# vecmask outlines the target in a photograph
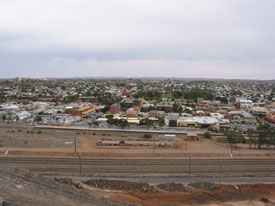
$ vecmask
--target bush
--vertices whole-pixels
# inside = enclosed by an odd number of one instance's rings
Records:
[[[177,125],[177,120],[170,120],[169,122],[169,126],[174,127],[178,126]]]
[[[204,138],[211,139],[212,135],[210,132],[206,132],[203,134]]]
[[[37,134],[41,134],[43,132],[39,130],[38,129]]]
[[[150,133],[145,133],[144,136],[144,138],[149,139],[153,138],[152,137],[152,134]]]
[[[94,133],[91,134],[96,135],[95,131]]]

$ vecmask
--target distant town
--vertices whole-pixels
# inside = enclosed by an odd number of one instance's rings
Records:
[[[39,125],[54,125],[86,127],[90,128],[153,129],[159,130],[173,128],[178,130],[185,128],[207,129],[206,136],[214,132],[231,132],[231,136],[241,136],[240,141],[253,138],[260,125],[264,125],[266,129],[270,130],[271,139],[275,138],[271,136],[275,123],[275,82],[270,81],[210,80],[144,79],[53,79],[47,80],[43,79],[14,78],[0,81],[0,117],[2,122],[11,123]],[[197,134],[190,135],[196,138]],[[248,138],[245,134],[250,134]]]

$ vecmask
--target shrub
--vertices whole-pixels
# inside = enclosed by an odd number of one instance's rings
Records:
[[[144,138],[149,139],[153,138],[152,137],[152,134],[150,133],[145,133],[144,136]]]
[[[206,132],[203,134],[204,138],[211,139],[212,135],[210,132]]]
[[[43,132],[39,130],[38,129],[37,134],[41,134]]]
[[[96,135],[95,131],[94,133],[91,134]]]
[[[177,125],[177,121],[175,120],[170,120],[169,122],[169,126],[174,127],[178,126]]]

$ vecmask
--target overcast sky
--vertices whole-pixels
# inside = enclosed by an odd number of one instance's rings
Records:
[[[275,79],[275,0],[114,0],[0,0],[0,78],[15,77],[77,77],[100,76],[153,77],[189,77],[224,78]]]

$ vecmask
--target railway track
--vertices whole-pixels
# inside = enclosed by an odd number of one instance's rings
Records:
[[[185,176],[189,175],[196,176],[224,176],[222,177],[253,176],[263,177],[270,176],[275,176],[275,159],[105,159],[83,158],[48,158],[26,157],[0,157],[0,167],[13,166],[25,168],[37,173],[51,175],[70,175],[79,174],[87,176],[100,175],[106,175],[110,176],[115,175],[119,175],[123,176],[129,175],[133,176],[144,175],[154,175]]]

